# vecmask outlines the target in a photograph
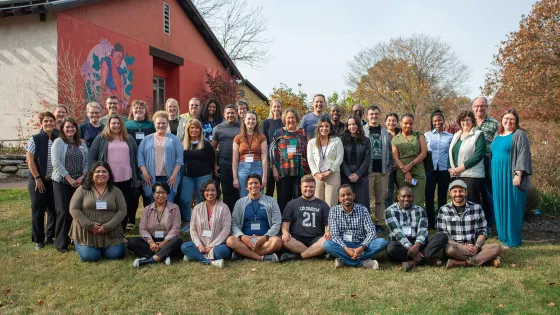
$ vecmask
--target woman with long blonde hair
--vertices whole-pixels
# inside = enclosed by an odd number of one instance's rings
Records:
[[[203,184],[211,179],[211,174],[214,167],[215,157],[215,152],[214,148],[210,142],[204,138],[202,124],[198,119],[190,119],[187,123],[184,132],[185,136],[182,143],[183,147],[183,160],[188,162],[185,167],[183,176],[181,194],[180,206],[183,217],[187,223],[183,229],[183,232],[188,231],[191,217],[191,206],[193,194],[196,191],[197,204],[201,202],[202,198],[200,191]]]

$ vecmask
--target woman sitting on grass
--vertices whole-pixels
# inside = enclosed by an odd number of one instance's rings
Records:
[[[144,265],[151,264],[164,260],[167,266],[171,264],[170,256],[180,255],[180,250],[182,242],[180,235],[181,216],[179,208],[176,204],[167,201],[168,195],[170,191],[170,187],[165,182],[156,182],[152,187],[152,192],[156,201],[144,208],[140,222],[139,231],[141,237],[131,238],[128,243],[128,249],[140,257],[134,261],[133,266],[138,268]]]
[[[121,190],[114,186],[114,181],[110,166],[105,162],[100,161],[93,164],[87,174],[82,186],[77,188],[70,202],[70,213],[73,219],[70,231],[70,236],[74,241],[77,251],[82,262],[90,262],[99,261],[102,255],[108,259],[121,259],[125,256],[124,237],[121,223],[125,217],[127,212],[126,202]]]

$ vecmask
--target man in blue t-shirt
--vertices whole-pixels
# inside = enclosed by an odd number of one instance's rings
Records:
[[[281,249],[282,245],[282,241],[277,235],[280,229],[282,219],[280,210],[276,200],[271,197],[261,194],[262,182],[262,176],[252,173],[247,178],[246,185],[249,195],[238,200],[235,205],[232,215],[231,229],[233,235],[228,238],[226,244],[238,255],[260,261],[278,262],[278,258],[275,252]]]
[[[321,94],[316,94],[313,98],[313,112],[307,114],[303,116],[302,121],[301,119],[300,127],[305,130],[311,140],[314,136],[316,126],[320,118],[325,117],[330,121],[330,117],[324,110],[325,104],[326,106],[325,96]]]

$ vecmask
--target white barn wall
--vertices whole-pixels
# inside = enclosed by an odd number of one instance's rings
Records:
[[[48,13],[45,22],[41,22],[38,15],[33,14],[24,16],[4,18],[0,19],[0,140],[5,145],[11,144],[16,146],[16,142],[4,141],[21,138],[27,138],[38,131],[27,125],[31,118],[36,119],[36,113],[41,110],[40,99],[42,98],[55,103],[58,98],[58,93],[56,88],[57,76],[56,62],[57,58],[57,31],[56,14]]]

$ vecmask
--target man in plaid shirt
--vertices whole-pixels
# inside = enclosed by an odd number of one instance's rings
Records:
[[[487,234],[487,225],[484,213],[480,205],[467,201],[467,184],[461,180],[454,180],[449,187],[449,193],[453,201],[440,208],[437,219],[437,231],[448,234],[448,243],[444,249],[445,254],[450,257],[446,265],[447,268],[452,268],[458,266],[479,266],[488,262],[497,268],[500,266],[500,255],[502,248],[500,244],[494,244],[484,245]]]
[[[402,269],[406,272],[413,268],[425,258],[429,260],[435,266],[441,266],[442,262],[438,257],[441,251],[448,242],[448,236],[444,233],[439,233],[435,236],[431,238],[428,237],[428,222],[427,215],[424,209],[414,203],[414,197],[410,187],[405,186],[399,190],[398,199],[398,203],[394,204],[385,210],[385,218],[389,231],[390,241],[387,247],[387,254],[393,261],[402,262]]]
[[[387,241],[382,238],[376,238],[375,228],[371,219],[369,212],[365,206],[354,203],[355,195],[350,185],[344,184],[338,189],[340,204],[335,206],[330,209],[328,224],[330,228],[331,240],[327,240],[324,244],[324,249],[333,256],[336,257],[335,262],[335,268],[339,268],[345,265],[357,267],[363,267],[371,269],[380,269],[377,261],[372,259],[375,255],[383,250],[387,246]]]

